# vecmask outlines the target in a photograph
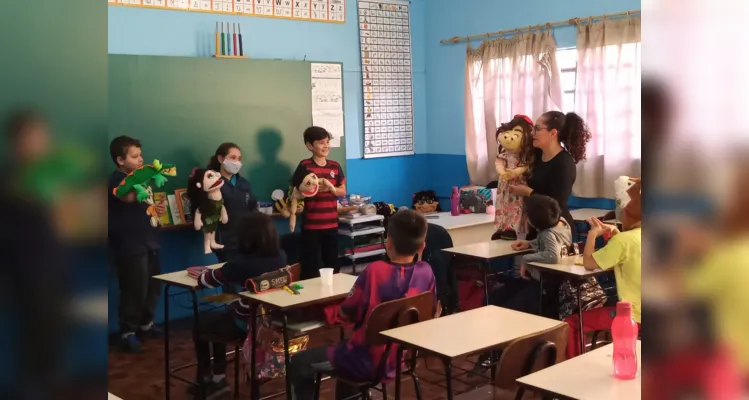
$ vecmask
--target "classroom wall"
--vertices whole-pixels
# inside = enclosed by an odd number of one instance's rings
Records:
[[[449,194],[449,186],[457,182],[466,182],[468,178],[465,156],[464,76],[466,47],[465,43],[442,45],[439,40],[456,36],[465,36],[580,17],[632,10],[641,8],[640,0],[527,0],[520,2],[505,0],[431,0],[426,10],[426,31],[425,38],[427,74],[426,86],[428,143],[426,152],[430,154],[430,163],[435,171],[432,181],[436,190],[442,195]],[[575,47],[576,35],[574,26],[554,28],[554,34],[559,48]],[[579,206],[592,206],[576,199],[572,202]],[[474,41],[473,48],[477,47],[480,41]]]
[[[241,23],[244,50],[251,58],[268,59],[334,61],[343,63],[343,73],[348,184],[349,192],[375,195],[375,200],[391,202],[398,205],[409,204],[413,191],[426,185],[428,158],[427,152],[425,83],[426,77],[424,45],[426,0],[411,0],[412,53],[414,94],[415,155],[411,156],[363,160],[361,156],[363,130],[361,76],[356,1],[348,0],[347,5],[347,23],[335,24],[240,16],[221,16],[213,14],[147,9],[117,6],[108,7],[108,53],[115,54],[208,57],[212,54],[215,25],[217,21]],[[188,266],[215,263],[215,256],[202,254],[200,234],[190,229],[162,232],[162,269],[166,272],[182,270]],[[171,302],[170,314],[175,318],[190,315],[189,298],[182,294]],[[110,298],[110,330],[117,330],[117,295]],[[281,234],[288,232],[288,220],[278,219],[276,224]],[[110,294],[117,294],[117,282],[113,276],[110,280]],[[158,149],[145,149],[146,158],[158,157]],[[163,314],[161,301],[155,320],[161,321]],[[137,137],[137,131],[128,133]],[[216,147],[222,139],[217,138]]]
[[[377,194],[378,199],[402,204],[408,200],[419,180],[419,174],[404,174],[400,171],[424,169],[427,148],[425,83],[426,79],[424,45],[426,0],[411,0],[411,9],[414,97],[415,156],[366,160],[362,159],[362,94],[356,1],[348,0],[347,5],[347,22],[343,24],[321,23],[241,16],[223,16],[207,13],[159,10],[117,6],[108,7],[109,54],[122,54],[209,57],[213,51],[215,25],[217,21],[241,23],[244,49],[250,57],[264,59],[334,61],[343,62],[347,165],[349,177],[349,191],[355,193]]]

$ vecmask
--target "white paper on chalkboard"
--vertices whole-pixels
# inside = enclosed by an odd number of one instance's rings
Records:
[[[323,63],[312,63],[311,66],[312,119],[313,125],[322,127],[329,131],[333,137],[331,141],[331,147],[341,147],[341,140],[345,133],[344,124],[342,82],[342,73],[341,64]]]

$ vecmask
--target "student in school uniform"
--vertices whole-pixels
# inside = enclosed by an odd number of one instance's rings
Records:
[[[414,262],[415,256],[424,250],[427,227],[426,219],[417,212],[410,210],[401,210],[391,217],[388,224],[388,236],[386,240],[386,249],[390,261],[379,261],[369,264],[356,281],[347,299],[342,303],[339,313],[340,318],[354,323],[354,330],[351,338],[331,347],[320,347],[300,352],[292,356],[288,378],[292,383],[292,399],[297,400],[313,399],[314,378],[317,373],[334,371],[335,375],[353,381],[365,381],[374,379],[377,366],[385,350],[385,346],[371,346],[366,343],[366,322],[376,306],[384,302],[417,295],[426,292],[431,292],[434,296],[433,313],[437,307],[437,299],[435,291],[435,278],[430,266],[424,262]],[[342,399],[357,394],[356,390],[338,380],[336,387],[335,398]],[[386,367],[386,380],[395,379],[396,360],[394,347],[388,356]]]
[[[228,262],[218,269],[206,269],[197,278],[200,287],[207,288],[223,287],[228,288],[244,287],[246,280],[283,268],[287,265],[286,254],[281,248],[277,232],[271,217],[258,211],[244,215],[236,224],[237,252]],[[197,335],[193,338],[198,362],[197,381],[203,384],[207,398],[213,398],[230,391],[225,376],[227,363],[226,356],[226,344],[217,342],[211,342],[205,337],[219,337],[227,341],[243,340],[247,335],[248,318],[250,314],[249,304],[239,300],[230,304],[228,313],[222,312],[214,312],[201,317]],[[189,394],[199,395],[199,392],[191,387]],[[213,351],[213,361],[211,364],[211,346]]]
[[[302,247],[301,254],[302,279],[317,277],[320,266],[319,261],[322,257],[323,267],[331,268],[339,272],[338,223],[337,198],[346,195],[346,179],[339,163],[328,159],[331,135],[325,128],[313,126],[305,130],[303,136],[306,147],[312,153],[312,157],[301,161],[294,173],[292,179],[292,185],[297,186],[302,183],[303,178],[311,172],[315,174],[320,178],[328,180],[335,189],[329,189],[321,183],[318,193],[313,197],[305,198],[301,236]]]
[[[160,331],[154,327],[153,320],[161,289],[159,284],[150,277],[160,274],[159,250],[160,244],[157,229],[151,226],[149,217],[146,213],[147,204],[138,202],[134,190],[123,197],[114,196],[113,191],[129,173],[143,166],[142,147],[139,140],[126,136],[119,136],[110,142],[110,155],[116,167],[109,180],[108,191],[108,240],[110,254],[113,258],[119,281],[120,291],[119,319],[121,338],[121,348],[127,352],[140,352],[142,345],[136,334],[142,337],[160,336]],[[160,216],[166,212],[166,204],[162,202],[156,205],[156,211]]]
[[[258,204],[249,181],[239,174],[242,167],[242,154],[240,148],[234,143],[227,142],[220,145],[210,159],[207,169],[219,171],[224,181],[221,191],[224,203],[229,218],[227,224],[219,224],[216,241],[224,246],[221,250],[214,250],[219,262],[226,262],[237,253],[238,244],[236,234],[237,223],[247,214],[257,210]]]

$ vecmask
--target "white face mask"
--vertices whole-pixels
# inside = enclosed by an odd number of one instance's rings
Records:
[[[234,161],[229,159],[225,159],[222,164],[227,172],[233,175],[238,173],[242,166],[242,163],[238,161]]]

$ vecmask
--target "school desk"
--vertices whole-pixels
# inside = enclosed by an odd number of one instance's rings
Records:
[[[546,394],[557,398],[583,400],[637,400],[641,398],[641,379],[640,372],[634,380],[619,380],[613,376],[613,345],[610,344],[521,378],[517,379],[518,384],[525,387],[529,390]],[[641,341],[638,340],[636,345],[638,368],[641,372]]]
[[[258,306],[262,305],[271,312],[280,314],[282,322],[286,372],[289,370],[290,360],[288,344],[289,340],[287,312],[295,309],[328,303],[346,298],[353,287],[357,277],[352,275],[339,273],[333,275],[333,285],[323,285],[320,277],[296,282],[304,287],[299,290],[299,295],[292,294],[284,290],[276,290],[257,294],[249,292],[243,292],[238,295],[251,303],[250,332],[256,332],[256,322],[255,313]],[[250,370],[251,387],[255,388],[257,383],[255,359],[255,351],[251,353]],[[291,400],[291,383],[287,376],[286,381],[286,398]],[[256,348],[256,336],[252,334],[253,338],[252,349]],[[257,393],[254,389],[252,393]]]
[[[172,377],[190,384],[198,384],[173,374],[173,373],[186,367],[180,367],[173,369],[170,368],[169,324],[169,299],[168,295],[170,287],[174,286],[180,288],[188,289],[192,297],[193,313],[193,329],[196,330],[199,325],[199,314],[198,307],[199,303],[197,297],[196,290],[199,286],[197,280],[191,277],[186,270],[153,276],[152,278],[164,284],[164,352],[165,396],[166,400],[170,398],[170,380]],[[221,267],[224,263],[207,266],[207,268],[214,269]]]
[[[605,271],[598,269],[591,271],[576,263],[582,263],[582,255],[566,257],[557,264],[550,264],[534,262],[527,264],[537,269],[540,273],[541,282],[539,295],[540,313],[542,312],[543,296],[543,276],[546,274],[551,274],[563,277],[576,284],[576,290],[580,293],[580,287],[587,278],[593,277],[614,271]],[[581,352],[585,353],[585,347],[584,342],[585,334],[583,330],[583,315],[581,304],[581,296],[578,295],[577,304],[578,308],[579,340]]]
[[[512,241],[498,240],[492,240],[444,249],[442,251],[453,256],[449,266],[450,282],[455,282],[455,268],[460,266],[459,262],[466,259],[479,261],[482,269],[485,295],[485,305],[488,305],[489,297],[488,272],[490,264],[493,260],[508,257],[512,257],[531,252],[533,250],[515,250],[511,248]],[[449,310],[450,314],[457,310]],[[453,288],[457,293],[457,287]],[[451,308],[455,305],[448,305]]]
[[[436,356],[444,362],[447,391],[447,400],[453,400],[452,383],[452,361],[456,358],[489,351],[499,348],[518,338],[544,331],[558,326],[564,322],[494,306],[483,307],[382,332],[382,334],[401,346],[399,353],[403,351],[403,347],[420,351]],[[400,399],[400,377],[396,374],[396,399]],[[400,372],[399,365],[396,373]]]
[[[447,230],[450,235],[453,242],[453,246],[460,246],[489,240],[495,231],[494,222],[494,214],[477,213],[467,214],[462,214],[458,216],[452,216],[450,212],[443,212],[435,214],[437,218],[427,217],[427,222],[441,226]]]
[[[602,218],[608,213],[613,210],[602,209],[588,208],[578,209],[570,210],[570,214],[571,214],[575,222],[584,222],[591,218]]]

